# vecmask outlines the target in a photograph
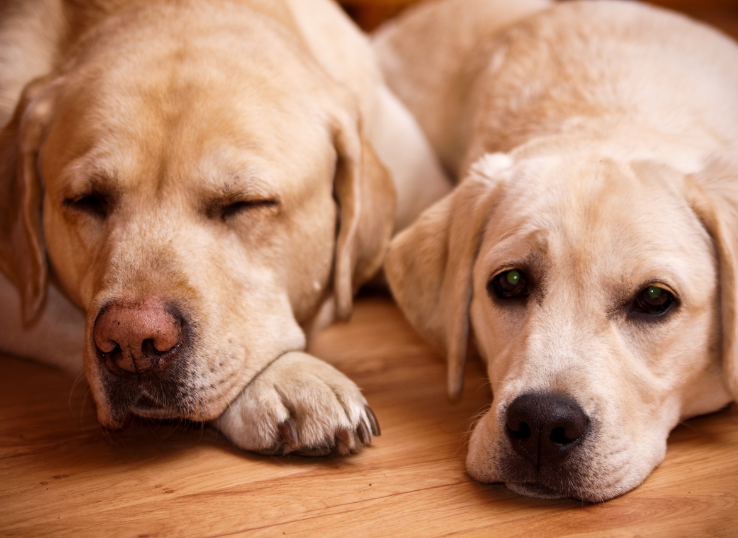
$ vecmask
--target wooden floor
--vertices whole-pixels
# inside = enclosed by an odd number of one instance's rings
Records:
[[[414,333],[388,298],[360,299],[352,322],[327,329],[316,341],[312,351],[347,373],[362,387],[381,424],[383,435],[359,455],[345,459],[269,458],[236,451],[213,430],[179,425],[136,422],[122,433],[107,437],[98,426],[85,384],[49,368],[10,358],[0,358],[0,536],[220,537],[225,536],[410,536],[483,535],[512,537],[557,536],[699,536],[738,537],[738,411],[734,408],[690,421],[672,432],[665,461],[641,488],[608,503],[586,506],[572,500],[542,501],[521,498],[501,486],[476,484],[464,471],[465,437],[473,418],[490,400],[479,364],[469,365],[463,401],[453,406],[446,401],[444,364]]]

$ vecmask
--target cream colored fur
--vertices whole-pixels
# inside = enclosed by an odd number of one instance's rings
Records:
[[[102,0],[98,1],[21,0],[3,3],[0,30],[0,124],[7,124],[0,136],[0,349],[86,374],[104,427],[121,427],[129,415],[216,422],[237,446],[266,453],[352,451],[361,446],[360,429],[373,429],[365,400],[355,385],[341,373],[305,353],[306,336],[336,317],[350,316],[353,293],[379,269],[392,229],[412,220],[424,209],[417,196],[431,203],[450,188],[416,122],[383,83],[368,42],[334,3],[324,0]],[[112,300],[134,301],[147,296],[162,297],[180,307],[194,332],[176,384],[167,392],[144,387],[139,394],[122,394],[96,357],[92,331],[98,312]],[[277,426],[291,417],[296,426],[298,443],[286,443]],[[267,200],[271,204],[243,206],[229,213],[232,204]],[[101,202],[99,211],[79,201],[91,198]],[[392,147],[383,139],[397,128]]]
[[[459,186],[393,241],[384,267],[395,297],[414,327],[448,357],[450,395],[461,392],[464,362],[471,339],[486,362],[493,398],[491,407],[474,426],[466,465],[471,476],[483,482],[502,482],[522,494],[544,497],[569,496],[589,501],[604,501],[638,486],[663,459],[670,430],[685,418],[719,409],[738,396],[736,286],[738,202],[738,45],[714,30],[667,11],[628,2],[568,2],[553,6],[544,1],[448,0],[423,4],[381,30],[374,40],[387,81],[416,116]],[[574,399],[590,419],[589,437],[555,475],[522,472],[506,439],[505,410],[519,396],[530,392],[564,394]],[[637,295],[654,283],[673,292],[677,305],[660,317],[637,317],[631,308]],[[495,276],[514,268],[528,276],[530,293],[524,300],[499,299],[489,286]]]

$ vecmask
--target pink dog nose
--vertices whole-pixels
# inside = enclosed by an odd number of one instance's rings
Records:
[[[106,306],[98,316],[93,329],[94,340],[100,357],[109,369],[113,366],[126,372],[141,374],[155,369],[162,370],[175,360],[179,351],[183,328],[183,319],[176,308],[156,297],[146,297],[142,301],[132,302],[115,301]]]

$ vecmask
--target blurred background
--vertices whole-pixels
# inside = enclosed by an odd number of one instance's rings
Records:
[[[738,39],[738,0],[649,0],[648,3],[661,6],[680,11],[719,28]],[[367,31],[371,31],[385,20],[396,15],[412,4],[427,0],[339,0],[349,14]]]

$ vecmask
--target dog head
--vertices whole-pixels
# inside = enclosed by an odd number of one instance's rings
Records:
[[[624,162],[604,156],[579,154],[560,157],[516,158],[501,153],[484,156],[452,194],[428,210],[413,226],[394,239],[384,265],[393,293],[414,327],[448,357],[448,390],[453,397],[460,393],[469,333],[486,362],[494,401],[471,433],[467,465],[470,475],[483,482],[503,482],[514,491],[537,497],[567,496],[589,501],[610,499],[639,485],[664,457],[668,432],[683,418],[719,409],[738,394],[738,373],[735,276],[737,239],[738,173],[728,165],[714,164],[693,178],[652,162]]]
[[[0,266],[21,291],[24,319],[30,324],[42,308],[49,275],[87,315],[85,367],[103,425],[118,428],[129,414],[202,420],[215,418],[257,373],[281,354],[305,347],[305,331],[332,304],[339,318],[350,315],[353,292],[379,268],[392,225],[394,192],[390,178],[363,137],[356,101],[309,57],[300,41],[267,15],[236,6],[221,12],[206,3],[183,6],[145,4],[116,13],[85,35],[58,74],[29,83],[11,121],[0,135],[0,184],[5,197],[0,238]]]

